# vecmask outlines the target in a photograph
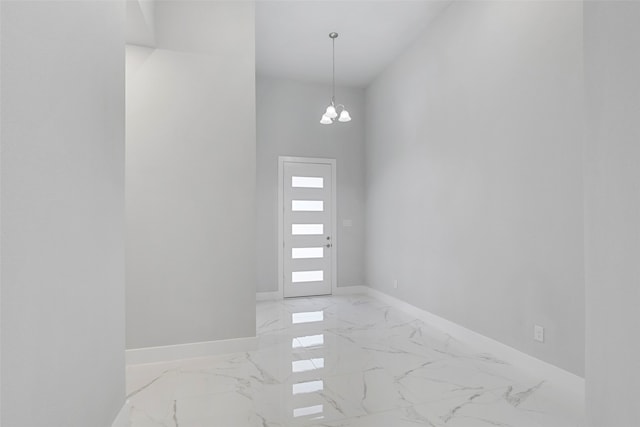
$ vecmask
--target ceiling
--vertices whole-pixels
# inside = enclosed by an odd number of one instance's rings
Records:
[[[341,85],[365,87],[414,40],[453,0],[257,0],[255,16],[256,24],[256,73],[314,82],[331,83],[331,40],[327,35],[333,31],[340,33],[336,43],[336,84]],[[156,41],[156,6],[161,0],[127,0],[127,43],[155,47]]]
[[[331,81],[331,40],[327,35],[333,31],[339,32],[339,37],[336,41],[336,84],[363,87],[367,85],[415,39],[452,0],[375,0],[371,1],[353,0],[334,1],[330,0],[315,1],[303,0],[263,0],[256,3],[256,65],[258,73],[286,77],[298,80],[327,83]]]

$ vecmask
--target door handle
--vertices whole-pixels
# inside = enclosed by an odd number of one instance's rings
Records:
[[[327,244],[326,245],[327,248],[331,248],[332,246],[333,245],[329,243]]]

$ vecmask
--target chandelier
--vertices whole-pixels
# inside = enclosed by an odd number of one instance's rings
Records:
[[[349,122],[351,118],[348,112],[343,104],[335,105],[335,40],[338,36],[337,32],[332,32],[328,35],[332,40],[333,65],[332,74],[332,94],[331,101],[322,117],[320,121],[321,124],[332,124],[336,122],[336,118],[340,122]]]

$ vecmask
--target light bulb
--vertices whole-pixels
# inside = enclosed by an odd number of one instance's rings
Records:
[[[347,122],[351,121],[351,118],[348,111],[345,109],[343,109],[338,120],[341,122]]]
[[[334,122],[325,114],[324,114],[321,119],[320,122],[322,124],[331,124]]]
[[[339,116],[338,115],[336,111],[335,107],[332,102],[327,108],[325,114],[329,119],[334,119]]]

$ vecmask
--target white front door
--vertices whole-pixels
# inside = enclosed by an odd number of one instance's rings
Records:
[[[332,164],[304,162],[284,161],[283,166],[283,192],[282,202],[283,222],[282,226],[283,242],[282,264],[284,297],[293,297],[331,294],[332,282],[334,239],[332,235],[333,206],[332,199]]]

